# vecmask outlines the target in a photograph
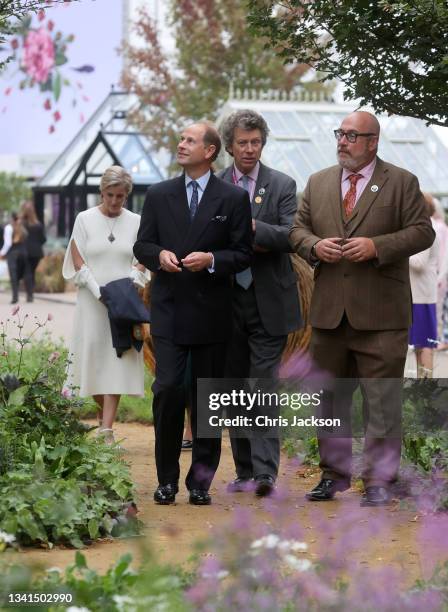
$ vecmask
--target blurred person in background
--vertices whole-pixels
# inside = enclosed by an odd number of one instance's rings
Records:
[[[12,212],[10,222],[4,227],[4,242],[0,252],[0,258],[6,259],[10,278],[12,294],[11,304],[15,304],[18,302],[19,290],[19,283],[22,278],[24,279],[28,302],[32,301],[32,292],[31,277],[29,272],[26,249],[26,244],[27,232],[18,214]]]
[[[437,343],[437,316],[436,312],[438,277],[439,245],[439,237],[436,232],[436,238],[431,247],[410,257],[409,262],[411,287],[413,303],[412,308],[412,323],[409,336],[409,344],[414,346],[417,362],[417,374],[418,378],[432,377],[433,371],[433,351]],[[433,197],[429,194],[423,193],[428,213],[432,217],[436,211]]]
[[[448,226],[445,220],[445,212],[440,201],[432,196],[428,196],[431,197],[435,207],[435,211],[432,217],[433,226],[438,238],[438,277],[437,300],[437,329],[438,333],[437,338],[439,341],[435,350],[444,350],[448,349]]]
[[[28,281],[30,288],[28,296],[28,301],[33,301],[33,296],[35,284],[35,272],[38,264],[44,255],[43,250],[43,245],[46,241],[45,231],[42,223],[38,220],[33,202],[31,201],[25,201],[22,205],[20,211],[20,216],[23,226],[26,230],[26,236],[25,240],[27,264],[26,269],[29,277]]]

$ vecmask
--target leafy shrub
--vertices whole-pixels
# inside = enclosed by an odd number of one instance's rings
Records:
[[[1,334],[3,349],[0,364],[0,529],[15,536],[19,544],[37,544],[48,546],[60,541],[78,547],[104,534],[116,534],[122,525],[139,527],[134,517],[133,490],[128,467],[120,458],[117,449],[87,436],[91,428],[80,422],[79,417],[82,400],[64,395],[62,391],[66,365],[62,349],[58,352],[46,339],[32,344],[29,338],[22,337],[23,321],[18,314],[18,332],[14,345],[6,343],[6,330]],[[43,327],[45,323],[36,322],[37,328]]]

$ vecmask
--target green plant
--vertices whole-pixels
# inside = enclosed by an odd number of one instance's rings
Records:
[[[2,204],[2,210],[10,212],[17,210],[23,201],[31,198],[32,193],[27,179],[14,173],[4,172],[0,172],[0,201]]]
[[[124,554],[103,576],[89,568],[83,555],[78,551],[75,557],[75,562],[62,573],[58,568],[53,568],[44,573],[41,569],[33,571],[27,567],[15,565],[3,566],[0,578],[0,605],[3,609],[9,601],[9,593],[50,593],[58,596],[59,604],[37,608],[41,610],[63,610],[70,605],[96,612],[119,612],[131,610],[145,612],[149,610],[168,610],[172,612],[187,612],[192,609],[184,598],[183,590],[189,583],[189,577],[179,568],[157,564],[153,556],[146,552],[144,561],[137,571],[131,567],[132,557]]]
[[[49,546],[57,542],[65,542],[77,547],[103,535],[119,535],[123,530],[135,532],[139,527],[133,503],[133,488],[128,467],[121,459],[116,449],[87,436],[91,429],[80,421],[78,413],[83,401],[64,394],[62,388],[65,377],[66,360],[63,351],[57,351],[46,339],[32,344],[31,336],[23,337],[24,320],[15,308],[17,331],[16,338],[8,344],[6,322],[0,335],[3,349],[0,366],[0,528],[8,534],[14,534],[19,544],[36,544]],[[45,322],[36,321],[36,330],[45,326]]]

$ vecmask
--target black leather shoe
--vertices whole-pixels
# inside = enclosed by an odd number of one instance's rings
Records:
[[[255,482],[256,486],[255,491],[256,496],[261,497],[269,496],[273,493],[275,486],[275,481],[273,477],[269,475],[260,475],[255,478]]]
[[[211,497],[206,490],[198,489],[191,489],[189,495],[189,503],[195,505],[211,505]]]
[[[166,505],[175,503],[175,496],[178,492],[178,484],[167,484],[165,485],[159,485],[154,493],[154,500],[157,504]]]
[[[227,486],[227,492],[231,493],[246,492],[253,490],[253,479],[243,478],[238,476],[234,481],[230,482]]]
[[[361,506],[371,506],[373,507],[387,505],[391,502],[391,499],[389,493],[386,488],[379,486],[371,486],[366,488],[360,503]]]
[[[345,480],[335,480],[327,478],[322,478],[318,485],[308,493],[306,494],[306,498],[311,501],[325,501],[332,500],[336,492],[341,492],[346,490],[350,488],[350,483]]]

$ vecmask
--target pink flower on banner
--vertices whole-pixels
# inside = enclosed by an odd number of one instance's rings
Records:
[[[51,108],[51,102],[49,98],[48,97],[45,101],[44,106],[45,110],[50,110]]]
[[[48,130],[50,134],[54,133],[55,129],[54,125],[50,125]]]
[[[38,30],[30,30],[25,40],[24,47],[24,52],[23,63],[25,70],[30,77],[39,83],[46,83],[50,72],[55,64],[55,51],[53,41],[47,31],[43,27]]]
[[[55,111],[53,115],[54,119],[55,122],[59,121],[61,118],[61,113],[59,111]]]

